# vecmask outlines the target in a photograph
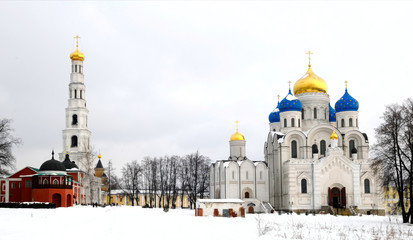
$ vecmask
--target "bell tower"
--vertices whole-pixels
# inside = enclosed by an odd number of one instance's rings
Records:
[[[60,160],[63,160],[65,156],[65,152],[68,151],[72,160],[78,165],[80,169],[86,171],[85,166],[87,154],[91,151],[91,142],[90,144],[91,133],[88,129],[88,110],[86,107],[86,94],[84,80],[84,69],[83,67],[84,55],[79,49],[78,41],[80,37],[76,35],[76,50],[70,54],[71,62],[71,70],[69,88],[68,106],[65,110],[66,114],[65,123],[65,128],[63,131],[63,147],[62,151],[59,155]]]

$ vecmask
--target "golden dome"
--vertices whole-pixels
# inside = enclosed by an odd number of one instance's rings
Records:
[[[101,159],[101,154],[99,152],[98,158]]]
[[[237,131],[236,133],[235,133],[231,136],[230,141],[245,141],[245,138],[242,134]]]
[[[84,61],[84,57],[85,58],[83,53],[79,51],[78,46],[78,39],[80,38],[78,35],[74,38],[76,38],[76,50],[70,54],[70,56],[71,60]]]
[[[75,51],[70,54],[71,61],[72,60],[84,61],[84,54],[78,50],[78,47]]]
[[[338,138],[338,136],[335,131],[335,130],[333,125],[333,131],[331,135],[330,134],[330,139],[333,140],[337,140]]]
[[[322,78],[313,73],[312,69],[310,64],[307,73],[295,83],[293,91],[294,91],[294,95],[300,94],[308,92],[318,92],[327,93],[327,88],[328,90],[327,84]]]
[[[234,122],[236,123],[236,133],[235,133],[231,136],[230,141],[245,141],[245,137],[240,133],[238,131],[238,125],[239,121]]]

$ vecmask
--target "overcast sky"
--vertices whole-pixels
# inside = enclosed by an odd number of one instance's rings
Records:
[[[23,144],[14,149],[17,170],[26,166],[38,167],[50,157],[51,149],[62,153],[62,132],[64,128],[71,68],[70,53],[75,50],[75,34],[80,36],[80,49],[85,55],[84,67],[87,105],[89,110],[89,128],[92,132],[92,145],[101,152],[104,167],[111,158],[119,171],[126,162],[141,159],[145,156],[184,155],[198,150],[213,160],[229,158],[229,138],[235,131],[235,121],[240,120],[239,130],[247,139],[247,157],[253,160],[264,160],[263,147],[269,130],[268,115],[275,108],[278,94],[284,97],[288,92],[288,81],[295,82],[307,72],[308,57],[305,52],[312,50],[312,70],[327,82],[332,105],[344,94],[344,81],[348,80],[348,92],[359,101],[359,127],[374,143],[374,130],[379,124],[385,105],[400,102],[411,96],[413,57],[413,2],[285,2],[212,1],[154,2],[67,2],[2,2],[0,4],[0,117],[13,119],[14,135],[22,139]]]

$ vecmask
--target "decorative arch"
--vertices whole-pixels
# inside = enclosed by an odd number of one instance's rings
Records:
[[[52,204],[53,202],[56,206],[57,207],[61,207],[62,203],[61,205],[62,198],[60,194],[56,193],[52,195]]]
[[[54,185],[58,185],[59,183],[60,182],[56,179],[54,179],[52,184]]]

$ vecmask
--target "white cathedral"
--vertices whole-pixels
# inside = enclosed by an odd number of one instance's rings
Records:
[[[269,125],[270,129],[264,147],[265,161],[252,161],[247,158],[245,152],[245,137],[237,131],[230,139],[230,157],[226,160],[220,160],[212,164],[210,171],[210,198],[221,199],[243,199],[247,204],[248,212],[268,211],[269,204],[276,210],[299,211],[328,211],[333,208],[348,208],[353,214],[374,211],[380,214],[384,214],[384,202],[380,177],[375,175],[371,167],[372,161],[369,157],[369,144],[367,135],[359,130],[358,122],[359,114],[358,109],[360,103],[347,92],[347,81],[344,95],[334,104],[335,108],[331,107],[326,82],[314,73],[309,62],[308,69],[305,75],[294,84],[293,95],[290,88],[286,96],[269,115]]]

